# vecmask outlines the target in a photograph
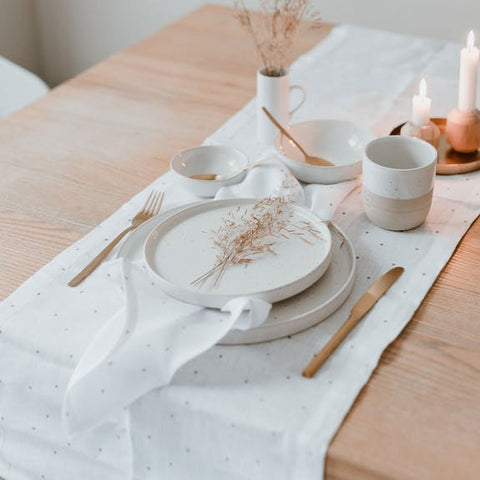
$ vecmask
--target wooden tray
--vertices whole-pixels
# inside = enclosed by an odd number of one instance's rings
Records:
[[[431,120],[439,127],[441,134],[440,145],[438,151],[438,157],[436,171],[437,175],[451,175],[472,172],[480,169],[480,149],[479,151],[467,154],[454,151],[449,145],[445,134],[446,124],[446,118],[432,118]],[[390,135],[399,135],[401,127],[406,123],[396,126],[390,133]]]

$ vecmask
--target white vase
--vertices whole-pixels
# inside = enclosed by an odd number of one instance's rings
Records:
[[[303,104],[306,97],[306,93],[303,87],[289,84],[289,75],[287,71],[283,76],[277,77],[269,76],[264,74],[262,69],[257,72],[257,96],[256,100],[257,134],[257,138],[260,143],[264,145],[273,145],[278,130],[271,122],[261,107],[267,108],[272,114],[284,127],[288,127],[290,116],[298,110]],[[297,106],[290,110],[289,103],[290,91],[297,90],[302,93],[302,97]]]

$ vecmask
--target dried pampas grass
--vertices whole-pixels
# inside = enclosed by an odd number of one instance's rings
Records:
[[[254,41],[256,50],[263,65],[263,73],[268,76],[278,77],[284,75],[292,60],[294,41],[303,25],[303,20],[309,20],[308,25],[313,26],[320,24],[320,18],[312,0],[262,0],[258,11],[248,9],[245,4],[245,0],[235,0],[235,13],[242,26],[250,33]]]
[[[193,281],[192,285],[200,286],[211,277],[213,278],[213,287],[218,285],[226,268],[241,265],[246,266],[264,255],[276,255],[275,246],[278,241],[287,239],[296,238],[310,245],[317,239],[321,239],[320,233],[309,221],[303,220],[298,224],[292,223],[293,212],[291,208],[294,203],[292,198],[276,196],[264,198],[255,203],[251,208],[242,208],[238,206],[224,217],[219,227],[210,233],[213,246],[217,251],[217,260],[210,270]]]

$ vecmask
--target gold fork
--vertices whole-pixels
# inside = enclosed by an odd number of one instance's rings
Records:
[[[152,191],[148,197],[142,209],[133,218],[129,227],[124,230],[116,237],[79,273],[67,284],[71,287],[74,287],[81,283],[86,277],[95,270],[102,261],[120,241],[125,235],[136,228],[143,223],[159,213],[165,193],[161,192]]]

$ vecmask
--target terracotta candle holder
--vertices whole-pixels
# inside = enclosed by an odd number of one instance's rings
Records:
[[[476,152],[480,146],[480,114],[478,110],[475,110],[471,112],[463,112],[455,108],[449,114],[447,118],[446,133],[448,141],[451,146],[455,151],[463,153],[469,153]]]
[[[409,136],[419,138],[429,143],[438,149],[440,142],[441,133],[437,125],[431,121],[427,125],[417,126],[410,122],[405,123],[401,128],[400,135]]]

